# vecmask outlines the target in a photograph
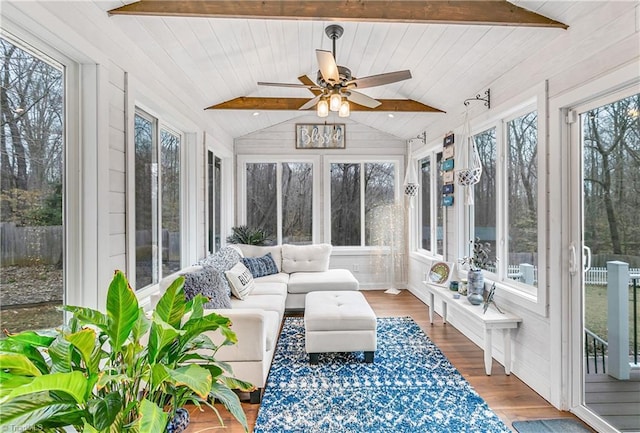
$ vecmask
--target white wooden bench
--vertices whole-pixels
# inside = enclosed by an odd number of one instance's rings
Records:
[[[507,312],[501,313],[496,310],[495,306],[491,305],[483,315],[483,305],[473,305],[468,302],[465,296],[462,296],[458,299],[454,299],[453,295],[457,293],[445,288],[425,282],[423,282],[429,294],[429,309],[430,323],[433,324],[435,311],[435,300],[436,298],[442,302],[442,313],[443,323],[447,324],[447,312],[448,308],[454,309],[458,313],[479,323],[483,326],[484,334],[484,339],[483,343],[485,370],[487,375],[491,375],[492,359],[492,334],[494,329],[500,329],[503,331],[504,346],[504,364],[505,374],[509,376],[511,369],[511,362],[512,330],[518,327],[519,324],[523,319]]]

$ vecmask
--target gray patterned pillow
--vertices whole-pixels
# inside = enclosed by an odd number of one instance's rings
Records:
[[[221,284],[229,297],[231,296],[231,289],[227,280],[224,275],[224,272],[229,270],[241,260],[241,256],[237,249],[230,247],[225,247],[217,252],[208,256],[197,263],[199,265],[212,268],[219,272],[221,276]]]
[[[209,309],[231,308],[230,297],[226,292],[225,285],[221,283],[224,281],[228,288],[228,283],[224,275],[220,272],[211,267],[203,267],[202,269],[184,274],[185,281],[184,285],[185,299],[190,300],[198,294],[208,297],[210,301],[203,306]]]

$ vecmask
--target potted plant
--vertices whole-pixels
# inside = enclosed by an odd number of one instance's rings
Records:
[[[218,398],[248,431],[246,419],[237,396],[231,388],[251,390],[252,386],[228,376],[229,367],[215,360],[215,354],[220,346],[234,344],[237,340],[230,328],[229,319],[213,313],[205,314],[203,306],[208,300],[201,296],[187,302],[183,290],[184,278],[180,277],[168,288],[149,317],[144,312],[122,272],[117,271],[108,289],[106,313],[84,307],[66,306],[62,308],[73,314],[68,324],[53,331],[28,331],[9,335],[0,342],[0,404],[2,408],[0,428],[38,429],[49,431],[64,431],[65,426],[86,432],[124,432],[155,433],[165,431],[169,422],[187,402],[210,407],[223,423],[212,402]],[[224,337],[223,343],[218,347],[204,333],[218,330]]]
[[[490,260],[490,256],[491,248],[488,242],[482,243],[478,237],[475,242],[470,240],[472,255],[463,257],[460,261],[461,265],[469,264],[469,269],[467,274],[468,286],[468,293],[467,298],[470,303],[474,305],[479,305],[483,302],[484,286],[484,279],[482,270],[487,269],[495,263]]]
[[[260,246],[264,246],[270,244],[271,240],[264,229],[260,228],[253,228],[246,225],[242,225],[240,226],[232,227],[232,235],[227,238],[227,242],[233,244],[244,244]]]

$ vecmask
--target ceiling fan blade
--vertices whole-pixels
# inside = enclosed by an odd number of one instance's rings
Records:
[[[320,71],[323,78],[326,82],[333,84],[339,82],[339,73],[337,65],[332,53],[333,52],[322,50],[317,49],[316,52]]]
[[[258,82],[257,84],[261,86],[270,86],[281,87],[302,88],[307,88],[322,89],[315,85],[302,84],[294,83],[285,83],[265,82]]]
[[[308,101],[298,109],[301,110],[305,110],[309,109],[318,103],[320,99],[322,96],[322,94],[320,94]]]
[[[354,86],[359,89],[362,88],[373,87],[392,83],[412,78],[410,70],[399,71],[363,77],[352,80],[346,83],[347,87]]]
[[[381,102],[364,94],[350,90],[347,99],[352,102],[369,108],[375,108],[381,105]]]

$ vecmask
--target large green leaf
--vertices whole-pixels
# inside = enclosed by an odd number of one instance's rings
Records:
[[[39,349],[35,346],[19,341],[15,341],[10,337],[0,341],[0,353],[11,353],[25,355],[43,374],[49,372],[49,367]]]
[[[204,332],[215,330],[222,326],[228,327],[231,323],[229,319],[214,313],[212,313],[200,318],[191,318],[183,325],[182,329],[186,331],[186,334],[181,339],[181,346],[183,346],[193,338]]]
[[[237,421],[241,423],[245,430],[248,431],[248,423],[237,394],[225,386],[219,383],[214,383],[210,394],[212,398],[219,400],[236,419]]]
[[[99,360],[91,356],[96,348],[96,332],[90,328],[86,328],[73,334],[66,335],[65,339],[73,345],[79,352],[89,372],[93,373],[97,373],[98,369],[98,362]]]
[[[146,399],[143,399],[140,405],[140,416],[138,433],[157,433],[165,431],[168,419],[168,414],[155,404]]]
[[[139,342],[143,335],[147,333],[151,325],[151,319],[147,318],[142,307],[139,310],[138,318],[132,329],[131,335],[134,342]]]
[[[207,369],[195,364],[191,364],[174,370],[168,369],[166,370],[174,382],[174,386],[186,386],[202,398],[205,400],[211,389],[212,383],[212,378],[211,374]]]
[[[21,354],[1,353],[0,356],[0,369],[7,370],[12,374],[26,376],[40,376],[41,372],[33,363],[29,358]]]
[[[72,313],[77,320],[84,324],[92,325],[105,332],[108,332],[108,327],[109,321],[107,316],[101,312],[90,308],[85,307],[71,306],[68,305],[61,308],[64,310]]]
[[[122,409],[122,400],[118,392],[113,392],[106,395],[102,398],[93,399],[88,402],[88,410],[91,415],[93,420],[92,424],[96,429],[101,430],[107,429],[112,425],[121,409]]]
[[[111,350],[118,353],[129,336],[139,316],[139,307],[137,299],[134,292],[130,287],[124,275],[121,271],[117,271],[109,287],[107,295],[107,316],[109,319],[109,332]]]
[[[148,348],[148,360],[150,364],[155,363],[162,353],[164,353],[168,350],[168,346],[178,337],[185,332],[175,329],[175,328],[158,317],[154,317],[152,323],[149,335]]]
[[[154,364],[151,369],[151,390],[152,392],[159,388],[161,384],[165,381],[170,378],[169,373],[166,367],[162,364]]]
[[[31,346],[40,347],[47,347],[55,340],[56,336],[54,335],[46,335],[49,333],[29,331],[19,333],[15,334],[8,334],[8,339],[13,341],[20,342],[24,343]]]
[[[25,385],[31,382],[35,378],[32,376],[28,376],[14,375],[10,373],[6,373],[0,369],[0,401],[14,389],[21,386]]]
[[[160,299],[155,309],[155,314],[165,322],[176,328],[180,328],[181,321],[185,313],[185,307],[186,303],[185,296],[183,289],[184,281],[184,277],[180,276],[174,280],[172,284],[168,287],[163,295]]]
[[[43,423],[59,414],[62,414],[77,407],[74,403],[57,401],[51,398],[45,393],[31,395],[21,397],[2,403],[2,415],[0,418],[0,427],[7,427],[10,429],[19,426],[21,431],[26,431],[30,428]],[[4,428],[0,428],[0,431],[11,431]]]
[[[51,372],[72,372],[72,359],[73,349],[71,344],[66,340],[62,334],[49,346],[48,352],[52,362]]]
[[[3,403],[12,399],[36,393],[47,391],[55,391],[62,392],[71,397],[78,403],[83,403],[87,386],[87,381],[82,373],[78,371],[67,373],[55,373],[35,377],[30,383],[13,389],[10,393],[1,400],[0,403]]]

